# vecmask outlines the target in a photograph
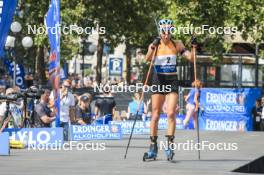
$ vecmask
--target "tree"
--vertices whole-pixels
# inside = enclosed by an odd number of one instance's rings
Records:
[[[193,24],[193,27],[199,27],[203,25],[208,25],[215,28],[220,27],[237,27],[238,31],[242,32],[242,37],[246,40],[249,36],[253,38],[257,42],[263,41],[264,36],[264,32],[262,29],[264,22],[264,8],[263,10],[264,1],[260,0],[247,1],[241,0],[222,0],[224,1],[214,0],[207,1],[201,0],[179,0],[175,1],[167,1],[169,8],[170,13],[171,11],[170,17],[176,21],[176,26],[187,26]],[[209,34],[207,31],[203,34],[197,36],[200,43],[202,43],[203,52],[211,54],[213,61],[220,62],[223,54],[229,52],[231,48],[231,43],[226,43],[224,38],[224,34]],[[190,39],[189,35],[176,34],[175,37],[181,39],[187,44]]]
[[[48,1],[27,0],[22,0],[24,1],[19,1],[18,8],[19,9],[18,13],[20,14],[19,16],[15,16],[15,20],[21,22],[23,29],[19,37],[30,35],[33,39],[34,43],[33,47],[29,49],[29,56],[30,56],[28,61],[30,63],[29,66],[33,66],[36,68],[36,72],[35,79],[39,81],[37,82],[41,84],[46,84],[45,63],[45,50],[47,50],[48,42],[46,34],[41,34],[32,32],[30,29],[30,26],[33,30],[35,26],[35,30],[36,29],[44,27],[44,17],[48,9],[49,3]],[[18,56],[23,59],[23,53],[21,48],[21,44],[20,43],[18,50]],[[24,62],[27,62],[25,59]]]
[[[97,60],[97,69],[96,67],[97,77],[96,79],[99,84],[101,81],[101,73],[104,39],[113,47],[120,43],[126,43],[126,49],[125,54],[127,58],[127,82],[130,83],[131,55],[131,49],[134,47],[141,47],[146,48],[151,39],[153,39],[156,34],[156,28],[154,22],[154,16],[157,16],[162,13],[166,9],[164,1],[156,1],[152,0],[148,1],[141,0],[121,1],[108,0],[98,1],[94,0],[91,4],[87,3],[87,6],[90,5],[92,10],[92,18],[98,25],[106,28],[106,33],[103,35],[99,35],[98,41]]]
[[[145,51],[148,45],[153,39],[159,35],[157,32],[157,27],[155,23],[156,17],[162,15],[160,14],[166,13],[166,5],[164,1],[139,1],[133,0],[135,1],[123,1],[123,9],[127,9],[123,13],[122,17],[129,22],[120,25],[121,30],[123,35],[123,41],[126,46],[126,50],[125,50],[127,70],[126,79],[127,82],[130,83],[131,75],[131,54],[132,48],[141,48]],[[148,14],[150,15],[146,15],[146,11]]]
[[[224,0],[225,1],[210,0],[212,1],[194,0],[189,1],[185,0],[181,1],[180,0],[169,3],[169,11],[172,12],[169,16],[175,21],[175,25],[177,29],[177,31],[174,38],[181,39],[188,47],[192,32],[186,31],[191,34],[183,34],[183,31],[181,27],[192,26],[194,28],[198,27],[202,27],[203,25],[207,25],[214,28],[225,26],[225,22],[228,18],[228,1]],[[216,60],[220,60],[222,57],[222,53],[225,53],[225,48],[223,44],[224,38],[223,39],[224,34],[220,34],[214,33],[215,34],[210,34],[206,31],[204,34],[196,35],[200,43],[202,43],[203,53],[209,53],[212,55],[212,59]]]
[[[18,7],[20,16],[16,16],[14,19],[20,21],[23,26],[23,30],[20,36],[24,36],[28,35],[29,27],[32,27],[32,29],[45,29],[44,20],[49,7],[50,1],[24,0],[19,1]],[[27,65],[36,68],[36,74],[35,79],[41,84],[46,84],[46,75],[45,73],[47,61],[48,61],[46,52],[49,52],[49,43],[48,38],[46,33],[34,33],[30,32],[30,36],[32,37],[34,42],[34,46],[30,50],[30,59],[23,61],[30,64]],[[73,24],[74,21],[78,25],[86,25],[82,23],[85,19],[84,15],[82,15],[86,9],[85,9],[82,1],[78,2],[79,1],[61,0],[61,14],[62,26],[68,26]],[[79,37],[77,33],[65,35],[62,32],[61,39],[61,61],[67,60],[72,58],[78,51],[79,46],[78,41]],[[18,48],[20,57],[24,56],[23,49],[20,43],[19,50]]]

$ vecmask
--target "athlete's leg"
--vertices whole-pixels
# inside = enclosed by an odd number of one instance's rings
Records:
[[[172,92],[168,94],[167,95],[167,114],[168,126],[167,135],[174,136],[176,124],[175,113],[176,115],[176,109],[178,102],[178,94],[176,92]]]
[[[152,98],[152,114],[150,128],[150,136],[157,136],[158,132],[157,129],[158,131],[158,123],[160,115],[162,105],[163,105],[165,99],[165,95],[159,94],[153,94],[151,98]]]
[[[150,126],[150,146],[149,151],[144,153],[143,160],[144,161],[148,159],[153,159],[155,160],[157,156],[158,150],[157,141],[158,135],[157,137],[158,131],[158,123],[160,115],[161,110],[161,106],[162,106],[165,99],[165,96],[161,94],[153,94],[152,97],[152,114]]]
[[[197,126],[197,115],[198,117],[197,113],[197,111],[196,113],[194,109],[193,119],[194,127],[195,129]]]

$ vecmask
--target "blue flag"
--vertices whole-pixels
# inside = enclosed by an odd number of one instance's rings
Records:
[[[49,78],[51,83],[53,87],[54,107],[56,114],[56,127],[59,127],[60,121],[60,96],[59,92],[60,74],[60,29],[59,31],[60,25],[60,0],[51,0],[51,3],[48,10],[46,18],[46,28],[47,30],[50,43],[50,47],[49,68]]]
[[[10,28],[13,18],[14,13],[16,8],[17,2],[17,0],[0,0],[0,57],[3,57],[4,55],[4,49],[6,41],[7,36],[10,30]]]
[[[16,85],[20,87],[21,89],[25,89],[26,88],[25,85],[25,78],[24,80],[25,73],[23,65],[19,64],[16,64]],[[13,77],[14,67],[14,66],[13,62],[12,62],[6,58],[2,58],[4,59],[4,63],[6,67],[8,70],[10,76]]]

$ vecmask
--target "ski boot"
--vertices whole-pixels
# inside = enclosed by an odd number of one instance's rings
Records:
[[[166,135],[167,139],[168,139],[167,148],[166,150],[165,148],[166,157],[167,155],[167,160],[169,161],[173,160],[174,152],[174,144],[172,143],[174,143],[173,139],[174,141],[174,136],[170,135]]]
[[[149,151],[144,153],[143,160],[144,161],[151,159],[156,160],[157,154],[158,153],[157,140],[158,136],[151,136],[150,138],[151,142]]]

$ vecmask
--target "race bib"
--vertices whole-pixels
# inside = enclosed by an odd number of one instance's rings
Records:
[[[177,72],[176,67],[176,55],[161,55],[163,56],[159,56],[155,58],[155,64],[154,62],[155,69],[157,73],[175,73]]]

